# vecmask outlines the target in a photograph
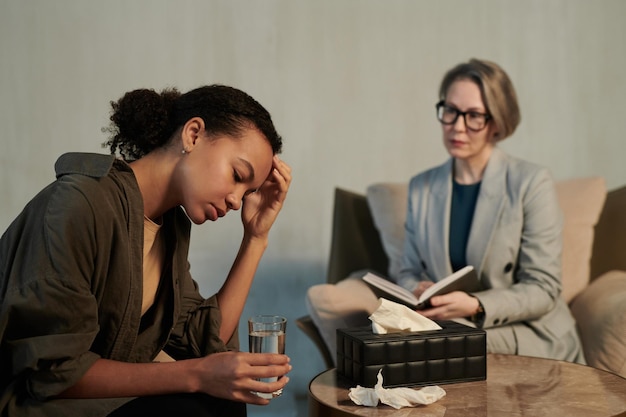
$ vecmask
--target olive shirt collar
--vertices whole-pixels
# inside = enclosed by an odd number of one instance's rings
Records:
[[[77,174],[84,175],[96,178],[100,178],[106,176],[115,162],[119,163],[119,169],[123,171],[132,171],[129,165],[118,159],[113,155],[108,155],[92,153],[83,153],[73,152],[61,155],[55,163],[55,170],[57,178],[70,174]]]

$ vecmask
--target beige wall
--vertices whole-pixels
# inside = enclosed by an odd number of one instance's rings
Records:
[[[295,177],[287,206],[275,230],[268,258],[324,262],[327,254],[333,187],[340,186],[361,191],[372,181],[403,180],[445,158],[434,113],[437,85],[444,71],[461,60],[476,56],[497,61],[508,71],[518,89],[523,115],[521,127],[502,147],[520,156],[550,166],[556,178],[602,174],[611,188],[624,183],[626,69],[625,26],[626,2],[619,0],[452,1],[380,0],[263,0],[252,1],[163,0],[107,1],[61,0],[0,0],[0,139],[4,147],[0,157],[0,229],[4,229],[33,193],[52,179],[52,166],[59,153],[72,150],[103,152],[99,145],[105,138],[99,129],[107,123],[108,102],[132,88],[177,86],[183,90],[215,81],[243,88],[261,101],[270,110],[285,141],[284,157],[292,164]],[[239,230],[237,215],[225,222],[197,229],[198,257],[226,271],[223,242],[214,236]]]
[[[480,0],[429,1],[407,0],[107,0],[0,0],[0,229],[4,230],[30,197],[53,178],[53,163],[63,151],[105,152],[99,145],[106,139],[99,129],[106,125],[110,102],[132,88],[178,86],[181,90],[216,82],[238,86],[253,95],[269,109],[285,139],[284,158],[293,165],[294,179],[287,204],[272,233],[272,241],[258,273],[264,289],[269,287],[275,296],[258,301],[259,286],[249,309],[289,309],[301,314],[305,287],[323,280],[329,242],[333,188],[337,186],[362,191],[372,182],[406,180],[412,175],[446,158],[434,113],[437,87],[444,70],[473,56],[495,60],[508,71],[517,88],[523,113],[520,129],[501,146],[517,155],[551,167],[556,179],[592,175],[604,175],[610,188],[626,183],[625,155],[626,39],[626,2],[621,0]],[[214,290],[225,276],[236,251],[241,230],[237,213],[219,222],[195,228],[191,259],[194,273],[205,293]],[[286,289],[290,300],[279,299]]]

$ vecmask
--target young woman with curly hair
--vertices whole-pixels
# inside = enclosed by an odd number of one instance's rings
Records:
[[[246,415],[245,403],[265,404],[269,402],[251,392],[277,392],[289,381],[286,376],[268,384],[257,379],[285,375],[291,368],[288,356],[276,354],[254,354],[238,351],[237,327],[257,266],[267,245],[269,231],[283,205],[291,180],[291,168],[277,156],[283,145],[268,112],[248,94],[231,87],[214,85],[201,87],[183,94],[172,88],[159,93],[152,90],[132,90],[112,105],[109,147],[112,155],[73,153],[62,155],[55,164],[57,179],[34,197],[5,232],[0,242],[0,414],[4,416],[82,416],[168,415],[227,416]],[[191,276],[188,258],[191,225],[217,220],[232,210],[240,210],[244,236],[230,272],[218,293],[205,300]]]

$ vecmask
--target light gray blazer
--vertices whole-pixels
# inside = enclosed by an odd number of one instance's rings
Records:
[[[584,362],[574,320],[566,304],[560,296],[561,287],[562,215],[557,198],[554,182],[546,168],[509,156],[499,149],[494,148],[483,177],[468,240],[466,256],[467,263],[474,266],[485,290],[472,294],[479,299],[485,310],[484,328],[488,330],[510,325],[513,331],[505,333],[517,347],[518,354]],[[412,178],[409,185],[403,265],[397,282],[409,288],[412,281],[427,280],[437,281],[452,273],[449,257],[449,220],[452,190],[453,159]]]

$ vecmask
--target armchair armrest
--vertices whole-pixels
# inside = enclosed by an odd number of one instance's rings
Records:
[[[370,269],[387,276],[388,260],[383,248],[379,232],[375,227],[365,195],[352,192],[343,189],[335,188],[331,248],[327,273],[327,283],[335,283],[345,278],[355,271],[365,269]]]

